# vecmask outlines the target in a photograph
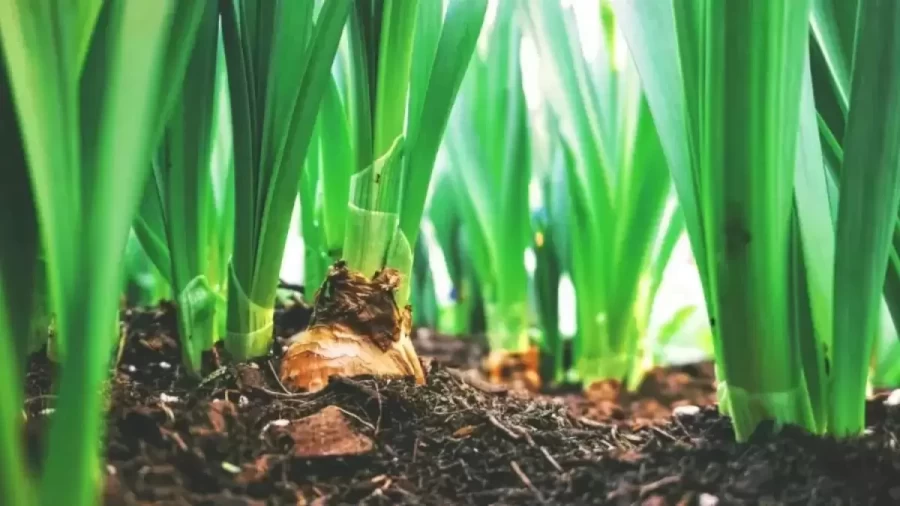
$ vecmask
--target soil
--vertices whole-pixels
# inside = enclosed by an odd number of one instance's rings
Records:
[[[447,358],[427,361],[428,382],[420,388],[409,381],[362,378],[334,380],[316,394],[291,394],[282,389],[275,373],[282,343],[277,343],[272,357],[247,364],[221,367],[200,382],[181,373],[173,307],[166,305],[156,308],[127,310],[122,317],[128,328],[126,346],[110,389],[106,454],[105,504],[227,505],[324,504],[597,504],[627,505],[856,504],[900,504],[900,408],[885,406],[883,396],[869,400],[867,435],[844,443],[812,436],[789,426],[777,432],[763,427],[748,444],[736,444],[728,420],[715,411],[713,378],[710,365],[653,370],[638,393],[626,395],[610,384],[595,385],[585,395],[557,392],[531,394],[486,384],[478,375],[446,364]],[[52,366],[40,355],[33,356],[27,377],[26,432],[34,466],[39,466],[43,426],[52,413]],[[296,303],[276,315],[276,331],[283,339],[304,327],[309,310]],[[455,365],[472,364],[464,348],[458,348]],[[442,350],[431,335],[433,352]]]

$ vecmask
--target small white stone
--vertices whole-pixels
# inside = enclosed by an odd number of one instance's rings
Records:
[[[884,402],[884,405],[889,406],[896,406],[900,405],[900,389],[896,389],[892,391]]]
[[[677,417],[688,416],[694,416],[700,413],[700,407],[693,405],[684,405],[673,408],[673,415]]]
[[[133,373],[137,371],[137,369],[134,365],[130,364],[126,366],[126,368],[129,373]]]
[[[164,361],[159,363],[159,367],[166,370],[171,368],[173,366],[167,362]]]
[[[249,404],[249,400],[246,396],[242,395],[241,395],[239,399],[239,406],[243,407]]]
[[[166,403],[175,403],[180,402],[180,398],[176,396],[172,396],[165,393],[161,393],[160,398],[161,402]]]
[[[714,495],[706,493],[700,494],[698,502],[699,506],[717,506],[719,503],[719,498]]]
[[[108,464],[106,467],[109,475],[115,475],[118,473],[117,472],[114,466]]]
[[[221,465],[222,469],[229,473],[236,474],[240,472],[240,468],[235,465],[225,461],[223,461]]]
[[[290,421],[285,419],[280,419],[268,422],[263,428],[259,435],[260,440],[265,439],[265,435],[271,427],[283,428],[290,424]]]

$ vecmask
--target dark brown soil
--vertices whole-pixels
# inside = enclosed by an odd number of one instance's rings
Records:
[[[291,395],[282,390],[274,373],[277,358],[222,369],[200,382],[181,375],[172,308],[165,306],[155,310],[127,310],[128,342],[110,392],[105,500],[110,505],[127,504],[611,504],[615,505],[866,504],[900,504],[900,408],[886,408],[878,398],[869,402],[869,434],[855,441],[840,442],[814,437],[790,427],[775,435],[762,430],[751,444],[736,444],[728,422],[709,406],[696,414],[664,419],[678,403],[709,403],[712,399],[712,379],[708,366],[654,371],[638,395],[623,396],[606,384],[597,386],[585,396],[537,396],[495,388],[439,362],[432,363],[427,385],[418,388],[408,381],[361,379],[335,381],[315,395]],[[27,433],[32,455],[39,455],[42,425],[53,405],[51,367],[37,355],[28,374]],[[305,310],[297,305],[278,314],[278,333],[283,337],[302,328]]]

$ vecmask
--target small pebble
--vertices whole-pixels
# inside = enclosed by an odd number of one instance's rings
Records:
[[[249,404],[249,400],[246,396],[242,395],[241,395],[239,399],[239,406],[243,407]]]
[[[133,373],[137,371],[137,369],[134,365],[130,364],[128,364],[126,368],[129,373]]]
[[[896,406],[900,405],[900,389],[896,389],[892,391],[884,402],[884,405],[889,406]]]
[[[114,466],[110,465],[107,465],[106,467],[109,475],[116,475],[117,473],[117,472]]]
[[[221,465],[222,469],[229,473],[236,474],[240,472],[240,468],[235,465],[225,461],[223,461]]]
[[[706,493],[702,493],[699,497],[698,502],[699,506],[717,506],[719,503],[719,498],[714,495]]]
[[[290,424],[290,421],[285,419],[280,419],[268,422],[263,428],[259,436],[260,439],[264,439],[266,434],[270,427],[274,427],[281,428],[285,427]]]
[[[678,406],[673,409],[673,415],[677,417],[688,416],[694,416],[700,413],[700,407],[693,405],[681,405],[683,406]]]
[[[166,370],[170,369],[173,366],[167,362],[164,361],[159,363],[159,367]]]
[[[161,402],[166,403],[175,403],[180,402],[180,398],[176,396],[172,396],[165,393],[161,393],[160,398]]]

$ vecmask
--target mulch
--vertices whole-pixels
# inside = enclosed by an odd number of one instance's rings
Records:
[[[129,332],[122,358],[111,385],[107,422],[105,503],[110,505],[443,504],[609,504],[613,505],[900,504],[900,408],[884,406],[884,395],[869,400],[866,436],[841,443],[788,426],[777,432],[762,428],[749,443],[736,444],[728,419],[719,415],[713,405],[715,388],[710,364],[653,370],[638,392],[626,395],[610,384],[595,385],[584,394],[559,390],[534,394],[488,385],[465,367],[478,359],[465,346],[448,345],[458,356],[430,361],[427,385],[418,388],[409,381],[367,378],[333,379],[327,388],[314,394],[288,394],[276,377],[281,340],[271,358],[218,368],[201,382],[182,373],[172,305],[128,310],[122,314]],[[33,466],[39,466],[45,422],[53,416],[53,368],[41,354],[31,359],[27,381],[26,434]],[[278,311],[276,333],[284,339],[302,328],[309,312],[296,305]],[[437,350],[433,337],[419,351]]]

